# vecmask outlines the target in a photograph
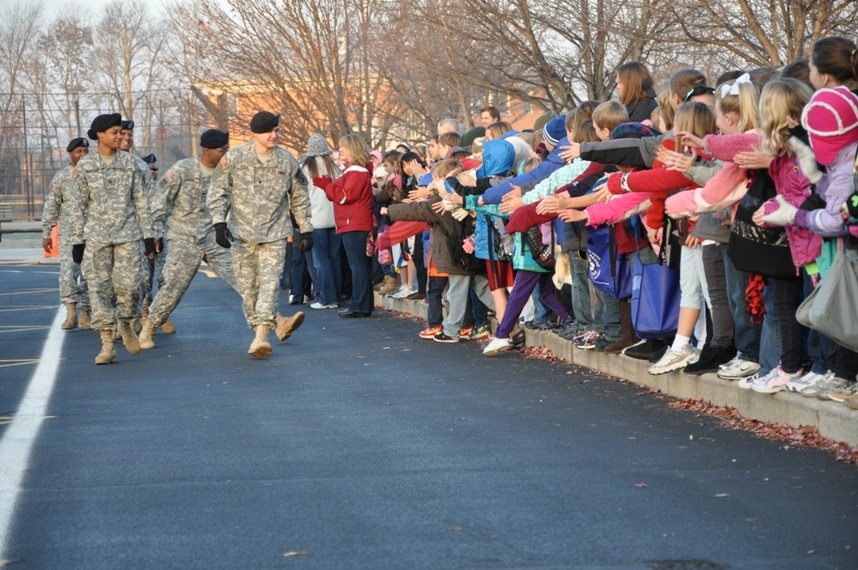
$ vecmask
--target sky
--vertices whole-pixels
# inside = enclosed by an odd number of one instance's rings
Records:
[[[99,10],[109,3],[112,0],[41,0],[44,8],[44,15],[49,19],[55,17],[62,7],[69,4],[74,4],[84,9],[88,13],[97,14]],[[163,0],[143,0],[152,9],[155,14],[160,15],[163,10]]]

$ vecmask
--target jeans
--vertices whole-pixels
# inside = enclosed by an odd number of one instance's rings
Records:
[[[352,286],[352,293],[348,308],[353,311],[368,314],[372,313],[374,303],[372,285],[370,278],[371,264],[371,258],[366,256],[368,231],[356,231],[340,234],[350,269]]]
[[[729,303],[724,258],[721,251],[723,246],[715,244],[702,246],[702,258],[711,310],[712,324],[711,346],[728,347],[733,345],[735,327]]]
[[[601,326],[597,326],[597,331],[603,333],[606,340],[613,341],[619,341],[622,336],[620,300],[602,291],[596,289],[596,295],[601,305],[601,312],[602,322]]]
[[[342,287],[342,275],[340,255],[340,249],[342,242],[341,237],[336,234],[335,228],[325,228],[312,230],[313,244],[313,264],[316,270],[317,279],[316,284],[320,302],[325,305],[338,304]]]
[[[575,330],[580,332],[594,329],[595,323],[592,314],[590,291],[590,282],[588,276],[588,263],[586,259],[586,253],[584,259],[581,258],[578,251],[568,252],[572,281],[571,293],[572,307],[572,311],[575,317],[574,324]]]
[[[760,362],[760,344],[762,327],[758,324],[754,324],[747,313],[746,308],[745,292],[748,285],[748,273],[737,270],[727,252],[727,247],[721,247],[723,257],[729,305],[733,317],[734,327],[734,344],[744,360],[752,361],[756,363]]]
[[[772,317],[772,326],[781,341],[780,364],[786,372],[791,373],[800,369],[802,364],[802,328],[795,317],[799,302],[799,298],[802,288],[802,279],[797,279],[769,279],[764,294],[768,310],[769,299],[771,299]]]

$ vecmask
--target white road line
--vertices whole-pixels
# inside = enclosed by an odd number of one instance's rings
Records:
[[[31,379],[18,410],[0,440],[0,559],[3,556],[12,522],[16,503],[21,490],[30,455],[46,413],[48,403],[54,386],[61,357],[61,353],[64,337],[61,325],[64,319],[63,311],[59,310],[48,333],[39,363]]]

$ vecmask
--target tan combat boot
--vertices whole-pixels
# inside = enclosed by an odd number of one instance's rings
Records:
[[[118,324],[118,330],[125,348],[131,355],[138,355],[141,349],[137,335],[129,322],[120,320]]]
[[[81,329],[87,330],[91,330],[91,322],[90,311],[82,309],[79,316],[78,324]]]
[[[294,331],[298,329],[302,324],[305,317],[304,313],[299,311],[295,313],[292,317],[284,317],[278,314],[275,318],[275,334],[280,341],[284,341],[290,337]]]
[[[159,327],[164,334],[171,335],[176,333],[176,329],[168,316],[166,321]]]
[[[97,365],[114,363],[117,362],[117,354],[114,345],[114,334],[112,330],[100,330],[99,332],[102,343],[102,347],[101,350],[95,359],[95,364]]]
[[[378,294],[383,296],[395,290],[399,287],[399,281],[395,278],[391,276],[385,276],[384,280],[382,285],[377,292]]]
[[[147,319],[143,323],[142,331],[139,337],[139,344],[141,349],[147,350],[152,349],[155,347],[154,339],[156,327]]]
[[[65,303],[65,306],[67,313],[65,321],[61,325],[61,330],[70,330],[74,329],[77,325],[77,320],[76,303]]]
[[[256,358],[269,357],[272,351],[270,343],[268,341],[268,335],[271,328],[267,325],[258,325],[254,328],[255,332],[255,337],[250,346],[248,352],[251,355]]]

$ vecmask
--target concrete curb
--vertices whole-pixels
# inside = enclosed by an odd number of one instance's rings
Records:
[[[739,389],[735,382],[724,381],[713,374],[694,376],[676,372],[655,376],[648,374],[649,363],[620,355],[612,355],[576,349],[570,341],[565,340],[550,332],[526,330],[526,345],[544,347],[562,360],[630,381],[641,386],[681,399],[701,399],[710,404],[735,408],[742,417],[767,422],[790,425],[794,427],[815,426],[823,437],[858,448],[858,412],[840,403],[808,398],[786,391],[771,395],[760,394],[751,390]],[[375,306],[425,319],[428,306],[422,302],[392,299],[375,294]]]

